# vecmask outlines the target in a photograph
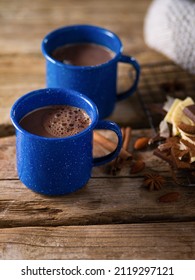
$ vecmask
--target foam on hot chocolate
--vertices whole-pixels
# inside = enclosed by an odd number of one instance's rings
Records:
[[[89,126],[91,122],[90,118],[84,110],[76,107],[65,105],[51,105],[53,106],[48,106],[40,108],[31,112],[24,116],[20,122],[21,127],[30,133],[45,137],[54,138],[70,136],[77,134]]]
[[[88,127],[90,123],[90,119],[88,115],[82,109],[70,106],[62,106],[60,107],[58,106],[54,109],[53,107],[50,113],[45,115],[43,119],[43,125],[46,131],[50,134],[55,137],[59,137],[68,136],[74,135],[80,132],[84,129]]]

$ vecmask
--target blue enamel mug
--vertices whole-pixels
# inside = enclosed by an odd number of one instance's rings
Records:
[[[80,92],[86,95],[92,99],[98,107],[99,115],[101,119],[107,117],[113,112],[116,102],[124,99],[130,96],[136,90],[140,73],[140,67],[137,61],[133,57],[124,55],[122,53],[123,47],[121,41],[117,35],[106,29],[100,27],[89,25],[74,25],[72,26],[63,27],[53,31],[46,35],[42,42],[42,52],[46,60],[46,83],[47,87],[52,87],[69,88]],[[57,48],[66,45],[78,43],[90,43],[100,45],[109,49],[115,54],[113,58],[103,64],[92,66],[77,66],[66,64],[57,60],[52,57],[52,52]],[[122,93],[117,94],[117,66],[119,62],[129,64],[133,66],[135,70],[135,80],[129,89]]]
[[[36,192],[46,195],[61,195],[73,192],[83,187],[88,181],[91,175],[92,167],[107,163],[115,158],[118,154],[121,148],[122,142],[122,137],[119,127],[115,123],[107,121],[99,121],[98,111],[96,105],[87,97],[80,93],[69,89],[51,88],[46,88],[33,91],[19,98],[12,107],[11,112],[11,119],[16,131],[16,153],[17,169],[19,178],[27,187]],[[36,135],[28,132],[21,127],[20,120],[27,114],[37,109],[52,105],[68,105],[81,108],[87,113],[91,120],[89,126],[77,134],[61,138],[49,138]],[[93,129],[106,129],[114,131],[118,138],[118,143],[116,149],[109,154],[105,156],[94,158],[92,153],[93,147]]]

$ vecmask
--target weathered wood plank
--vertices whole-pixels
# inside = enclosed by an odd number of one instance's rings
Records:
[[[89,226],[51,227],[47,227],[0,229],[0,259],[78,259],[124,259],[176,259],[187,260],[195,258],[195,222],[189,223],[163,223],[110,225]]]
[[[29,226],[85,225],[94,224],[127,223],[138,222],[167,221],[194,221],[195,213],[195,188],[181,187],[173,184],[168,181],[164,187],[159,191],[150,192],[142,187],[143,178],[127,178],[119,177],[117,178],[92,178],[84,188],[72,194],[66,196],[52,197],[48,197],[37,194],[28,189],[18,180],[4,180],[0,181],[0,227]],[[160,203],[158,200],[160,196],[173,191],[179,192],[181,196],[178,202],[166,203]]]
[[[40,52],[40,42],[44,35],[51,30],[63,25],[67,25],[79,23],[82,24],[91,24],[103,26],[119,34],[124,42],[127,50],[131,49],[131,54],[141,52],[142,54],[146,50],[143,39],[143,24],[146,11],[151,1],[149,0],[141,0],[138,4],[133,1],[123,0],[121,1],[113,0],[111,9],[110,3],[103,0],[97,1],[82,0],[70,1],[61,0],[54,4],[52,0],[42,1],[33,1],[35,2],[20,0],[16,2],[14,0],[10,1],[1,1],[0,6],[1,16],[0,18],[1,34],[0,48],[2,53],[31,52]]]
[[[11,123],[10,118],[10,111],[11,107],[16,100],[23,95],[32,90],[45,87],[45,80],[44,75],[45,71],[44,62],[43,58],[39,55],[13,54],[15,55],[0,55],[0,62],[1,60],[0,69],[0,137],[5,129],[3,125]]]
[[[15,146],[15,136],[9,136],[11,137],[0,138],[0,180],[5,179],[17,179],[16,163]]]
[[[165,163],[152,155],[152,151],[140,151],[137,156],[143,158],[146,163],[146,169],[142,172],[134,175],[130,174],[130,163],[125,163],[121,171],[115,176],[106,173],[106,166],[93,169],[92,177],[86,186],[81,190],[68,196],[56,197],[47,197],[34,193],[26,188],[17,178],[17,174],[15,164],[15,136],[10,137],[1,138],[0,155],[0,191],[1,195],[0,202],[0,227],[10,226],[53,225],[91,224],[106,223],[115,223],[145,221],[172,220],[194,220],[195,211],[194,188],[187,188],[176,185],[170,175],[169,168]],[[162,174],[167,180],[165,185],[161,191],[149,192],[142,187],[143,181],[143,173],[148,170],[152,170]],[[182,196],[179,202],[169,204],[160,204],[157,200],[161,195],[172,191],[178,191]],[[135,139],[140,135],[148,135],[152,132],[149,130],[133,130],[133,139],[130,145],[130,150]],[[111,133],[107,132],[107,137],[111,137]]]

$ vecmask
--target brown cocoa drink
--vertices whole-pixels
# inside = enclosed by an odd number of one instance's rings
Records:
[[[115,56],[115,53],[113,52],[109,49],[103,46],[97,44],[87,43],[79,43],[75,44],[69,44],[56,48],[52,53],[52,57],[57,60],[64,63],[65,64],[69,64],[77,66],[93,66],[105,63],[110,60]]]
[[[34,134],[45,137],[52,138],[58,138],[70,136],[74,135],[79,133],[89,126],[91,122],[91,120],[87,113],[82,109],[75,107],[67,105],[51,105],[53,106],[48,106],[37,109],[29,113],[22,118],[20,122],[20,126],[27,131]]]

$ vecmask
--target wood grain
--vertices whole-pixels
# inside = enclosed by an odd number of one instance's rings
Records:
[[[123,223],[141,221],[190,221],[194,219],[195,213],[195,209],[194,188],[185,188],[175,184],[172,179],[169,167],[164,162],[152,155],[152,150],[135,152],[134,156],[145,161],[146,167],[144,171],[134,175],[130,175],[130,162],[126,162],[119,173],[115,176],[109,175],[106,171],[106,166],[93,169],[92,177],[88,183],[84,188],[77,192],[67,196],[57,197],[48,197],[37,194],[28,189],[18,180],[15,163],[15,136],[1,138],[0,155],[0,227],[26,226],[73,225],[78,225],[116,223]],[[143,175],[147,170],[151,170],[160,173],[166,178],[166,182],[162,190],[158,191],[150,192],[143,187]],[[175,203],[161,204],[157,201],[159,197],[171,191],[178,191],[181,195],[181,199]],[[131,150],[135,139],[141,135],[149,135],[152,130],[132,130],[132,141],[129,146],[129,150]],[[105,137],[111,137],[112,133],[107,131]]]
[[[0,259],[81,259],[94,260],[101,259],[105,260],[112,259],[121,260],[130,259],[161,259],[159,260],[180,259],[191,260],[195,258],[195,222],[190,223],[162,223],[110,225],[89,226],[49,227],[28,227],[22,228],[0,229]]]
[[[14,53],[18,52],[29,53],[40,53],[40,43],[44,35],[51,30],[63,25],[79,24],[91,24],[103,26],[119,34],[125,45],[125,49],[130,49],[132,54],[140,51],[144,52],[145,48],[143,38],[143,28],[144,16],[151,0],[140,0],[138,4],[133,1],[123,0],[119,1],[113,0],[111,5],[109,1],[82,0],[82,1],[77,0],[71,1],[65,0],[59,0],[54,4],[52,0],[43,1],[39,1],[21,0],[16,2],[12,0],[7,3],[7,1],[1,1],[0,5],[1,15],[1,33],[2,35],[0,47],[2,53]]]
[[[169,183],[160,191],[150,192],[142,187],[142,178],[117,178],[111,179],[107,178],[97,179],[92,178],[86,186],[81,190],[67,196],[55,197],[48,197],[37,194],[29,190],[18,180],[14,180],[0,181],[0,191],[1,195],[0,204],[0,227],[31,226],[44,226],[75,225],[103,224],[118,223],[124,223],[160,221],[193,221],[195,216],[195,189],[179,187]],[[174,191],[180,192],[181,196],[179,201],[171,203],[159,203],[158,198],[165,194]]]

